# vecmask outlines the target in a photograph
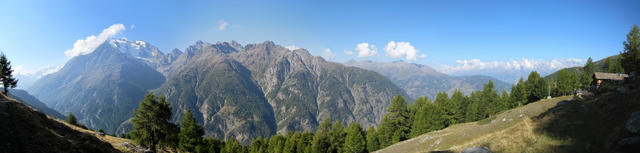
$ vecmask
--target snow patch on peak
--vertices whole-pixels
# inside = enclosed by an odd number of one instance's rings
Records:
[[[112,39],[108,40],[112,47],[116,48],[117,49],[121,52],[125,54],[127,54],[139,59],[143,59],[152,58],[156,57],[162,54],[157,48],[151,45],[144,41],[135,41],[127,40],[129,39],[122,37],[124,38],[118,39]]]

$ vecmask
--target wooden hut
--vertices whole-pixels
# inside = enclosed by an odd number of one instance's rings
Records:
[[[615,84],[619,84],[623,82],[624,82],[625,79],[629,77],[629,75],[628,74],[616,73],[610,73],[598,72],[594,72],[594,73],[592,76],[593,80],[591,84],[593,89],[595,89],[599,88],[602,83],[607,82]]]

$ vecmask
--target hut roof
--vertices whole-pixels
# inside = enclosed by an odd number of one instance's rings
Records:
[[[619,80],[623,80],[629,76],[628,74],[614,73],[595,72],[594,72],[594,77],[595,79],[604,80],[614,80],[618,81]]]

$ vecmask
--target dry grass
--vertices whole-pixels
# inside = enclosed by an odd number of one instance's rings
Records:
[[[543,149],[550,145],[560,145],[568,142],[549,138],[541,134],[536,134],[535,129],[537,125],[531,118],[537,116],[555,106],[558,102],[571,99],[571,97],[560,97],[549,100],[543,100],[524,106],[506,111],[497,115],[491,119],[480,121],[454,125],[445,129],[428,133],[409,140],[398,143],[376,152],[380,153],[417,152],[426,152],[439,151],[446,152],[453,151],[458,152],[464,148],[478,146],[486,146],[495,152],[545,152]]]
[[[100,140],[106,142],[110,144],[116,149],[123,152],[129,152],[129,150],[121,145],[121,144],[126,142],[132,144],[133,144],[133,140],[116,137],[108,135],[100,136],[97,132],[90,130],[81,128],[67,123],[61,120],[54,117],[48,116],[47,115],[48,118],[59,122],[77,131],[88,134],[93,135]]]
[[[115,146],[101,140],[93,134],[83,132],[75,129],[62,122],[37,111],[15,100],[0,94],[0,126],[0,145],[0,152],[84,152],[88,153],[93,152],[122,152],[112,147]]]

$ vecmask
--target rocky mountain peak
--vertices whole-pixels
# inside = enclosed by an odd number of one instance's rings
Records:
[[[121,52],[132,56],[136,58],[145,59],[149,59],[153,58],[164,57],[164,54],[156,47],[144,41],[133,41],[129,40],[126,38],[123,38],[119,39],[110,39],[105,42],[106,43],[108,42],[111,46],[117,49]]]

